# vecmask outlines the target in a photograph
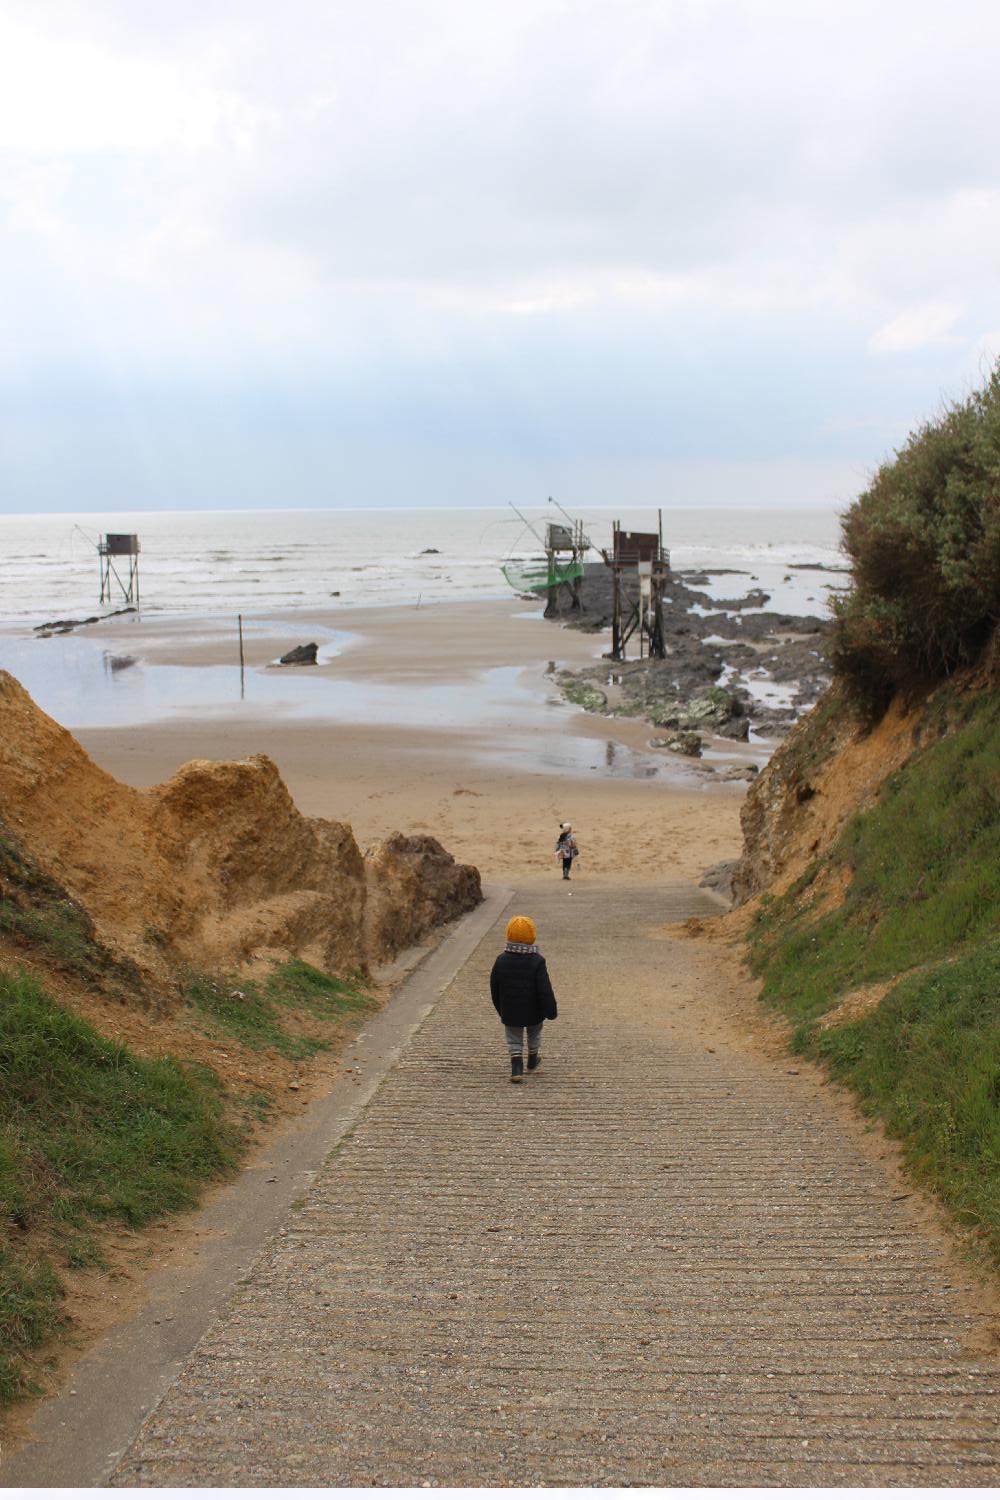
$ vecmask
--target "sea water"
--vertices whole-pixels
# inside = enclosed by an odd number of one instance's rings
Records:
[[[170,513],[100,516],[0,516],[0,666],[17,677],[45,711],[73,730],[150,723],[180,716],[289,719],[476,730],[490,744],[484,758],[505,757],[537,770],[540,744],[556,744],[561,768],[605,775],[656,775],[656,764],[621,747],[594,764],[594,741],[566,734],[565,719],[578,711],[522,680],[516,667],[481,673],[476,683],[440,684],[433,695],[330,674],[290,673],[225,666],[181,666],[145,661],[126,636],[116,652],[84,631],[41,639],[32,627],[47,621],[103,614],[123,599],[98,606],[96,537],[106,531],[135,531],[140,538],[141,616],[169,623],[184,617],[231,628],[241,612],[247,636],[281,634],[291,616],[300,638],[315,640],[325,663],[356,646],[348,613],[341,631],[329,623],[340,608],[509,598],[514,611],[526,612],[500,571],[505,560],[540,557],[546,522],[560,513],[536,507],[523,518],[508,510],[372,510]],[[756,587],[770,595],[769,607],[788,613],[824,613],[843,574],[817,570],[842,567],[835,512],[732,510],[663,512],[663,537],[675,569],[700,568],[710,575],[703,591],[714,600],[734,601]],[[657,512],[621,509],[582,517],[595,549],[610,546],[614,518],[629,530],[656,531]],[[607,644],[595,637],[595,656]]]
[[[541,558],[546,520],[564,520],[552,505],[524,510],[527,523],[510,509],[393,509],[170,512],[93,515],[0,516],[0,625],[33,624],[100,613],[97,539],[107,531],[138,534],[142,613],[203,616],[330,608],[509,597],[513,594],[500,569],[504,561]],[[759,585],[772,595],[772,607],[785,612],[820,612],[830,577],[796,570],[795,564],[841,565],[838,515],[833,509],[763,510],[736,509],[664,510],[663,536],[674,567],[742,571],[746,578],[713,577],[705,592],[724,599]],[[613,518],[630,530],[657,531],[657,512],[619,507],[612,511],[589,510],[582,518],[595,550],[610,547]],[[116,583],[110,608],[124,603]]]

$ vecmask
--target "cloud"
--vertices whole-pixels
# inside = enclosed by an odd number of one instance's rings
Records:
[[[0,15],[0,151],[59,153],[74,157],[97,151],[145,152],[175,148],[187,151],[205,147],[217,137],[228,110],[238,114],[238,105],[202,80],[194,63],[179,66],[152,58],[118,56],[90,40],[49,34],[26,21],[19,22],[10,14]]]
[[[6,38],[9,143],[39,153],[145,152],[152,160],[146,203],[152,233],[162,220],[210,222],[229,255],[247,257],[263,246],[305,258],[316,283],[497,284],[517,278],[620,268],[674,276],[713,267],[739,269],[750,291],[763,265],[806,260],[823,276],[853,232],[898,241],[921,204],[941,209],[959,193],[996,189],[990,42],[1000,43],[1000,21],[986,5],[957,4],[945,17],[924,4],[883,7],[879,23],[858,3],[824,6],[649,3],[627,0],[613,8],[580,0],[513,0],[503,8],[426,0],[420,3],[290,4],[281,10],[249,0],[240,9],[210,5],[199,22],[189,6],[159,23],[152,5],[85,5],[57,12],[64,34],[52,35],[52,7],[26,10]],[[866,282],[864,256],[856,256],[858,291],[882,294],[885,280]],[[106,220],[105,238],[119,241],[119,224]],[[911,244],[905,263],[920,266]],[[863,17],[866,46],[856,47]]]
[[[258,437],[245,429],[269,409],[290,443],[312,421],[307,394],[315,389],[387,444],[438,444],[521,444],[526,455],[641,449],[650,465],[672,446],[774,463],[782,445],[802,464],[860,461],[976,370],[978,329],[996,327],[1000,230],[1000,98],[993,82],[1000,12],[984,0],[791,3],[785,0],[508,0],[504,6],[441,0],[185,0],[6,0],[0,31],[0,274],[15,292],[1,308],[0,373],[9,391],[34,392],[55,436],[88,389],[129,395],[130,409],[174,451],[175,417],[198,391],[216,421],[197,424],[205,451]],[[467,391],[488,392],[488,411],[468,405]],[[84,459],[80,423],[65,440]]]
[[[876,354],[913,352],[948,340],[956,322],[963,310],[962,306],[945,302],[932,302],[905,309],[877,330],[869,340],[869,348]]]

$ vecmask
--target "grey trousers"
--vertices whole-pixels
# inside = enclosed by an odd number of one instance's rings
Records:
[[[540,1046],[540,1038],[544,1022],[540,1022],[536,1025],[526,1027],[510,1025],[504,1025],[506,1047],[512,1056],[520,1056],[522,1052],[522,1032],[527,1031],[528,1052],[533,1053],[539,1052]]]

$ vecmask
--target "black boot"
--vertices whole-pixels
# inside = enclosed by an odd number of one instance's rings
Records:
[[[511,1083],[517,1083],[522,1082],[523,1068],[523,1058],[520,1055],[511,1057]]]
[[[527,1064],[527,1070],[530,1072],[537,1070],[540,1065],[540,1057],[538,1052],[529,1052]]]

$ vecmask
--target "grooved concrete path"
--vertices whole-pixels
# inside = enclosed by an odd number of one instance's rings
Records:
[[[712,997],[693,984],[687,947],[654,931],[660,924],[714,908],[690,888],[600,889],[582,880],[519,893],[511,908],[535,915],[561,1004],[561,1019],[546,1028],[541,1072],[512,1087],[486,985],[503,921],[466,964],[292,1218],[271,1244],[118,1466],[113,1483],[137,1485],[988,1485],[1000,1480],[997,1362],[964,1358],[961,1341],[973,1328],[936,1241],[922,1232],[878,1165],[864,1157],[815,1086],[725,1035],[712,1018]]]

